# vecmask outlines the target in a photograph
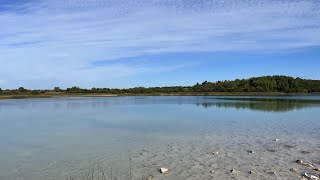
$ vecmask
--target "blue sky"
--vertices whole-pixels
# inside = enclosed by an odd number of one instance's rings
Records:
[[[32,89],[60,87],[64,88],[76,85],[87,88],[94,87],[117,87],[191,85],[206,80],[211,81],[269,75],[286,75],[314,79],[320,79],[320,2],[316,0],[239,0],[235,1],[205,0],[63,0],[0,0],[0,89],[17,88],[21,86]]]

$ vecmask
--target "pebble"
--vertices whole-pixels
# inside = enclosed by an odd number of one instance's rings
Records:
[[[276,150],[272,149],[266,149],[270,152],[276,152]]]
[[[312,152],[308,151],[301,151],[302,154],[310,154]]]
[[[268,173],[271,175],[277,176],[275,175],[277,174],[273,171]]]
[[[296,160],[296,164],[297,163],[301,165],[303,165],[309,167],[314,167],[312,164],[305,162],[301,160]]]
[[[319,180],[319,177],[312,175],[311,174],[310,179],[315,180]]]
[[[146,180],[152,180],[154,178],[152,177],[154,176],[150,175],[148,176],[147,176]]]
[[[319,180],[319,177],[312,175],[310,175],[305,172],[302,176],[309,179],[314,180]]]
[[[284,146],[284,147],[290,149],[296,147],[296,145],[293,145],[287,144],[285,145]]]
[[[303,161],[298,159],[297,161],[296,159],[296,163],[301,164],[303,163]]]
[[[297,169],[293,168],[291,168],[290,171],[293,172],[297,172]]]
[[[215,171],[213,170],[209,173],[213,174]]]
[[[213,155],[219,155],[219,154],[218,150],[217,152],[212,152]]]
[[[314,170],[320,172],[320,169],[319,168],[315,168]]]
[[[250,170],[249,173],[252,174],[256,174],[254,171]]]
[[[169,169],[165,168],[160,168],[160,172],[163,174],[165,174],[169,172]]]

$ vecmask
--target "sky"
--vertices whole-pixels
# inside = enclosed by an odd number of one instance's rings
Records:
[[[0,0],[0,89],[12,89],[20,87],[31,89],[51,89],[57,86],[63,88],[78,86],[85,88],[98,87],[117,88],[186,85],[193,85],[198,82],[209,81],[240,79],[256,76],[275,75],[285,75],[310,79],[320,79],[320,0],[156,0]]]

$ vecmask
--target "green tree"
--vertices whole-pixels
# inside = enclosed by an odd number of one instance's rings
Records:
[[[19,87],[18,90],[20,92],[26,92],[28,90],[23,87]]]
[[[67,87],[66,92],[71,93],[83,93],[88,91],[87,89],[87,91],[84,89],[82,89],[76,86],[72,86],[74,87],[68,88]]]
[[[54,91],[57,92],[61,91],[60,87],[54,87]]]

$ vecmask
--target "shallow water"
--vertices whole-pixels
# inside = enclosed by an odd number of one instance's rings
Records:
[[[150,175],[157,179],[298,179],[301,173],[307,172],[316,175],[320,173],[312,169],[297,164],[294,160],[301,159],[311,163],[316,167],[320,167],[320,96],[255,97],[117,97],[95,98],[72,98],[0,100],[0,179],[11,180],[21,179],[25,180],[64,179],[72,174],[79,177],[98,162],[109,178],[112,166],[113,176],[119,179],[128,179],[130,175],[135,179],[141,179]],[[164,175],[156,171],[161,167],[166,167],[171,170],[169,174]],[[289,168],[296,168],[298,172],[291,172]],[[251,169],[255,174],[248,174]],[[234,174],[229,171],[235,169]],[[211,152],[219,152],[218,155]],[[272,140],[281,139],[277,142]]]

